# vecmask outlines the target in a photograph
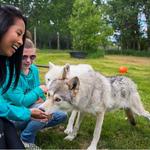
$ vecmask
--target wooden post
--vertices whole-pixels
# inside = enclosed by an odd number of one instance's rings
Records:
[[[37,36],[36,33],[36,26],[34,26],[34,42],[35,48],[37,46],[36,43]]]

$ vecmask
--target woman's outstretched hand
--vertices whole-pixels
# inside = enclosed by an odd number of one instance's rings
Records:
[[[47,121],[48,121],[49,117],[49,115],[48,115],[43,111],[37,108],[32,108],[30,109],[31,113],[31,117],[34,119],[42,120]]]
[[[48,91],[48,87],[47,89],[46,85],[40,85],[39,87],[42,89],[44,93],[47,93]]]

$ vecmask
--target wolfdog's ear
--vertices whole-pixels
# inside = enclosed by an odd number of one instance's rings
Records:
[[[49,62],[49,70],[51,70],[55,65],[51,62]]]
[[[70,64],[65,64],[64,68],[65,68],[68,73],[70,70]]]
[[[77,96],[76,95],[79,90],[79,88],[80,82],[78,77],[75,77],[73,78],[67,82],[67,84],[69,87],[69,89],[73,91],[73,96]]]
[[[62,79],[66,79],[67,77],[68,72],[69,74],[70,69],[70,65],[68,64],[66,64],[63,69],[62,78]]]

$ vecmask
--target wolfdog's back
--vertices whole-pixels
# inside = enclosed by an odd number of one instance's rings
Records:
[[[81,105],[82,109],[86,107],[86,111],[94,112],[105,111],[105,110],[109,111],[116,108],[127,108],[131,106],[131,103],[133,103],[133,98],[137,99],[137,100],[139,104],[140,99],[139,95],[137,91],[135,83],[129,78],[124,76],[120,76],[106,77],[99,73],[97,72],[91,71],[79,77],[80,81],[80,88],[78,96],[79,100],[78,100]]]
[[[130,78],[123,76],[114,76],[112,77],[107,77],[108,81],[110,82],[111,88],[111,98],[113,99],[114,103],[113,107],[112,108],[112,109],[117,108],[128,108],[131,104],[131,98],[136,95],[136,98],[137,96],[140,100],[139,95],[137,91],[137,88],[135,84]]]
[[[102,75],[101,74],[94,71],[90,71],[87,73],[83,74],[79,76],[80,82],[80,86],[76,101],[78,102],[78,106],[79,106],[81,110],[83,110],[87,111],[91,113],[95,113],[100,111],[104,111],[105,107],[106,106],[110,107],[112,104],[110,103],[112,103],[110,99],[111,95],[111,87],[109,82],[107,78]]]

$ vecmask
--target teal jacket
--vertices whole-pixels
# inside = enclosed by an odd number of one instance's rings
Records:
[[[11,105],[8,103],[7,102],[3,97],[1,94],[2,92],[1,90],[3,89],[0,89],[0,117],[2,117],[12,120],[17,120],[15,121],[20,120],[29,120],[31,116],[31,114],[30,110],[24,107],[17,107],[13,105]]]
[[[36,66],[32,64],[30,68],[29,74],[27,75],[25,75],[22,71],[21,73],[17,87],[14,90],[12,86],[11,86],[8,91],[4,94],[4,98],[8,101],[7,102],[16,106],[22,106],[29,107],[33,104],[40,98],[43,98],[41,99],[45,100],[45,98],[43,90],[39,87],[40,83],[39,78],[39,72]]]
[[[12,105],[9,103],[7,101],[4,97],[4,94],[2,94],[3,86],[5,86],[6,82],[7,84],[8,77],[5,83],[1,88],[0,86],[0,117],[2,117],[6,118],[10,120],[20,121],[23,120],[21,121],[29,120],[31,117],[31,111],[25,107],[23,106],[18,106],[20,107]]]

